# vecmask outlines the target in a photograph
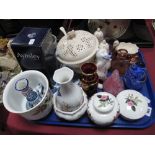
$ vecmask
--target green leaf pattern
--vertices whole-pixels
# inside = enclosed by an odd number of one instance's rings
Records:
[[[129,94],[127,98],[126,99],[126,103],[129,104],[127,105],[132,107],[130,108],[134,111],[136,111],[136,107],[138,104],[139,103],[143,102],[136,96],[135,98],[133,94]]]
[[[98,95],[98,98],[101,98],[99,100],[101,104],[97,107],[101,108],[99,107],[105,107],[110,104],[111,104],[111,106],[114,101],[110,98],[108,97],[110,96],[102,95],[104,96]],[[106,99],[103,99],[104,98]]]

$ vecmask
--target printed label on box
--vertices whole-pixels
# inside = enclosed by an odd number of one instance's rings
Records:
[[[29,43],[27,44],[32,45],[33,45],[35,41],[35,39],[30,39]]]

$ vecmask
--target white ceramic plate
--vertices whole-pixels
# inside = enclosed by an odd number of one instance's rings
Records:
[[[144,96],[140,93],[134,90],[125,90],[121,92],[116,96],[118,97],[116,97],[120,105],[120,114],[125,118],[131,120],[136,120],[141,118],[145,116],[144,115],[147,113],[148,108],[148,104],[150,101],[149,99]]]

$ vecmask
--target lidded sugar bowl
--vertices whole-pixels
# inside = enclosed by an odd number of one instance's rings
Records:
[[[97,37],[90,33],[86,31],[80,30],[73,31],[75,30],[73,30],[67,33],[65,31],[63,27],[60,28],[60,29],[64,34],[64,35],[60,40],[58,43],[56,51],[56,56],[57,60],[63,64],[67,65],[67,66],[72,68],[74,71],[79,72],[80,72],[80,68],[82,64],[88,62],[92,62],[95,57],[96,52],[98,48],[99,43]]]
[[[93,122],[98,125],[102,126],[106,126],[112,124],[118,116],[119,114],[119,105],[116,98],[112,94],[105,92],[101,92],[94,94],[91,98],[88,104],[88,110],[87,108],[88,115]]]

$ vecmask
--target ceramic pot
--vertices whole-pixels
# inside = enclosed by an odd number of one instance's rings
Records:
[[[86,93],[88,96],[92,96],[93,94],[97,92],[97,87],[99,78],[98,77],[97,72],[97,68],[95,64],[93,63],[86,63],[82,65],[81,68],[82,75],[81,80],[81,84],[83,89]]]
[[[71,112],[76,110],[80,107],[83,102],[84,98],[83,96],[83,92],[81,88],[76,84],[75,85],[72,81],[74,74],[74,72],[70,69],[67,67],[62,67],[54,72],[53,80],[58,84],[60,85],[60,90],[59,88],[58,94],[56,98],[56,102],[58,103],[58,106],[62,111],[67,112]]]
[[[92,121],[98,125],[105,126],[112,124],[118,116],[119,114],[119,107],[118,103],[116,99],[112,94],[105,92],[101,92],[94,94],[91,98],[88,104],[88,110],[87,108],[88,115]]]
[[[45,75],[42,73],[38,71],[33,70],[29,70],[29,71],[22,72],[11,79],[4,89],[3,98],[3,102],[6,109],[10,112],[18,114],[29,120],[37,120],[42,118],[46,116],[51,111],[52,107],[52,99],[53,95],[51,93],[49,89],[49,84],[47,79]],[[41,86],[43,88],[38,88]]]

